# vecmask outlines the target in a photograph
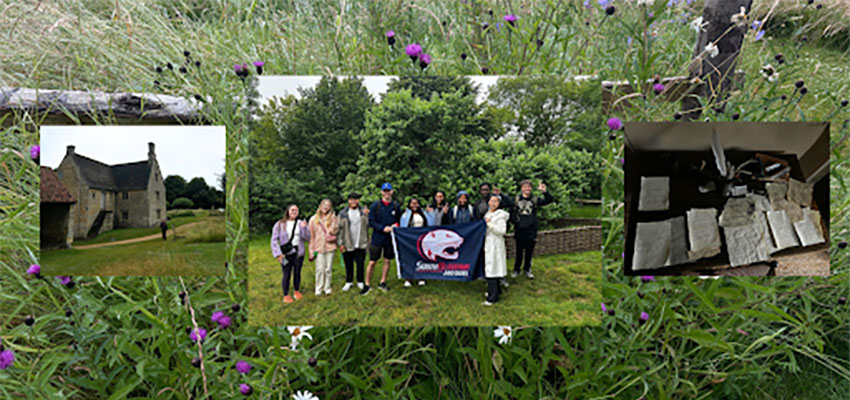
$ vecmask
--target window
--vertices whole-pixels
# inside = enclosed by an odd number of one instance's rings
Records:
[[[157,217],[157,219],[161,219],[161,209],[157,209],[156,211]]]
[[[129,219],[128,218],[128,212],[126,211],[122,211],[122,218],[125,220]]]
[[[122,194],[122,198],[123,200],[127,200],[128,198],[128,192],[123,192]]]
[[[92,192],[92,199],[95,199],[95,192]]]
[[[160,198],[160,192],[158,191],[156,191],[156,199],[159,200]]]

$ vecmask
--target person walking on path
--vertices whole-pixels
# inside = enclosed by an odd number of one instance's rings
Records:
[[[281,265],[283,276],[281,283],[284,297],[284,303],[291,303],[295,300],[299,300],[303,297],[300,291],[301,273],[305,252],[305,242],[310,240],[310,232],[305,221],[298,219],[299,213],[298,207],[294,204],[288,206],[284,216],[274,224],[271,240],[271,250],[273,255]],[[294,299],[289,294],[290,281],[292,281]]]
[[[167,232],[168,226],[166,220],[167,219],[162,219],[160,223],[160,228],[162,232],[162,238],[164,241],[167,240]]]
[[[332,292],[331,285],[333,256],[337,246],[338,221],[336,216],[332,209],[332,204],[330,199],[323,199],[315,214],[309,221],[310,238],[309,247],[311,253],[310,261],[315,260],[315,266],[316,286],[314,291],[316,296],[320,296],[323,293],[329,296]]]
[[[352,192],[348,197],[348,207],[342,210],[338,215],[339,227],[339,246],[345,266],[346,282],[341,291],[349,291],[354,281],[354,271],[356,263],[356,278],[358,289],[364,289],[364,266],[368,241],[368,221],[369,209],[360,206],[361,194]]]

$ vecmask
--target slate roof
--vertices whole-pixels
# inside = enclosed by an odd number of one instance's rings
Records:
[[[76,201],[66,187],[62,184],[57,175],[52,169],[42,166],[40,169],[40,201],[43,203],[61,203],[66,204],[75,203]]]
[[[73,154],[74,161],[78,167],[84,179],[91,188],[96,189],[102,189],[116,191],[139,190],[146,190],[151,168],[149,162],[145,161],[113,165],[111,166],[78,154]]]

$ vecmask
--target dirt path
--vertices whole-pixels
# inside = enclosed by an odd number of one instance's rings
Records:
[[[160,232],[156,234],[154,234],[142,237],[111,242],[93,244],[89,245],[77,246],[72,246],[73,249],[88,249],[106,247],[110,246],[134,243],[152,240],[157,239],[161,239],[162,236]],[[181,233],[187,228],[192,227],[200,222],[193,222],[188,224],[182,225],[173,229],[169,230],[171,235],[177,234],[176,230],[179,229]]]

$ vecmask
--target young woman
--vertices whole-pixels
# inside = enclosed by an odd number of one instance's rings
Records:
[[[432,203],[427,208],[426,212],[431,215],[435,225],[446,225],[450,223],[449,212],[450,206],[446,198],[445,192],[440,190],[435,193]]]
[[[309,243],[310,255],[310,261],[315,260],[316,272],[316,280],[315,295],[318,296],[323,292],[328,295],[332,293],[331,285],[333,256],[337,245],[338,220],[332,209],[332,202],[328,199],[323,199],[315,214],[310,220],[308,225],[311,239]]]
[[[504,236],[507,231],[507,224],[510,216],[508,212],[500,208],[500,196],[491,196],[488,202],[488,210],[484,216],[484,220],[487,226],[484,248],[485,260],[485,275],[488,284],[487,299],[483,304],[488,306],[499,301],[500,285],[500,281],[507,275],[506,252],[505,241]]]
[[[304,242],[310,240],[310,232],[305,221],[298,219],[299,211],[297,205],[290,205],[281,219],[274,224],[271,241],[271,252],[281,265],[283,274],[282,283],[284,298],[284,303],[292,303],[294,298],[289,295],[289,288],[290,280],[293,281],[294,297],[295,301],[302,298],[300,291],[301,273],[305,252]],[[284,255],[282,247],[290,250]]]
[[[423,211],[417,198],[411,198],[408,203],[407,210],[402,215],[400,222],[400,228],[415,227],[421,227],[432,226],[434,223],[433,218],[433,214],[427,214]],[[405,280],[404,287],[410,287],[413,285],[409,280]],[[421,286],[425,285],[425,280],[419,280],[417,284]]]

